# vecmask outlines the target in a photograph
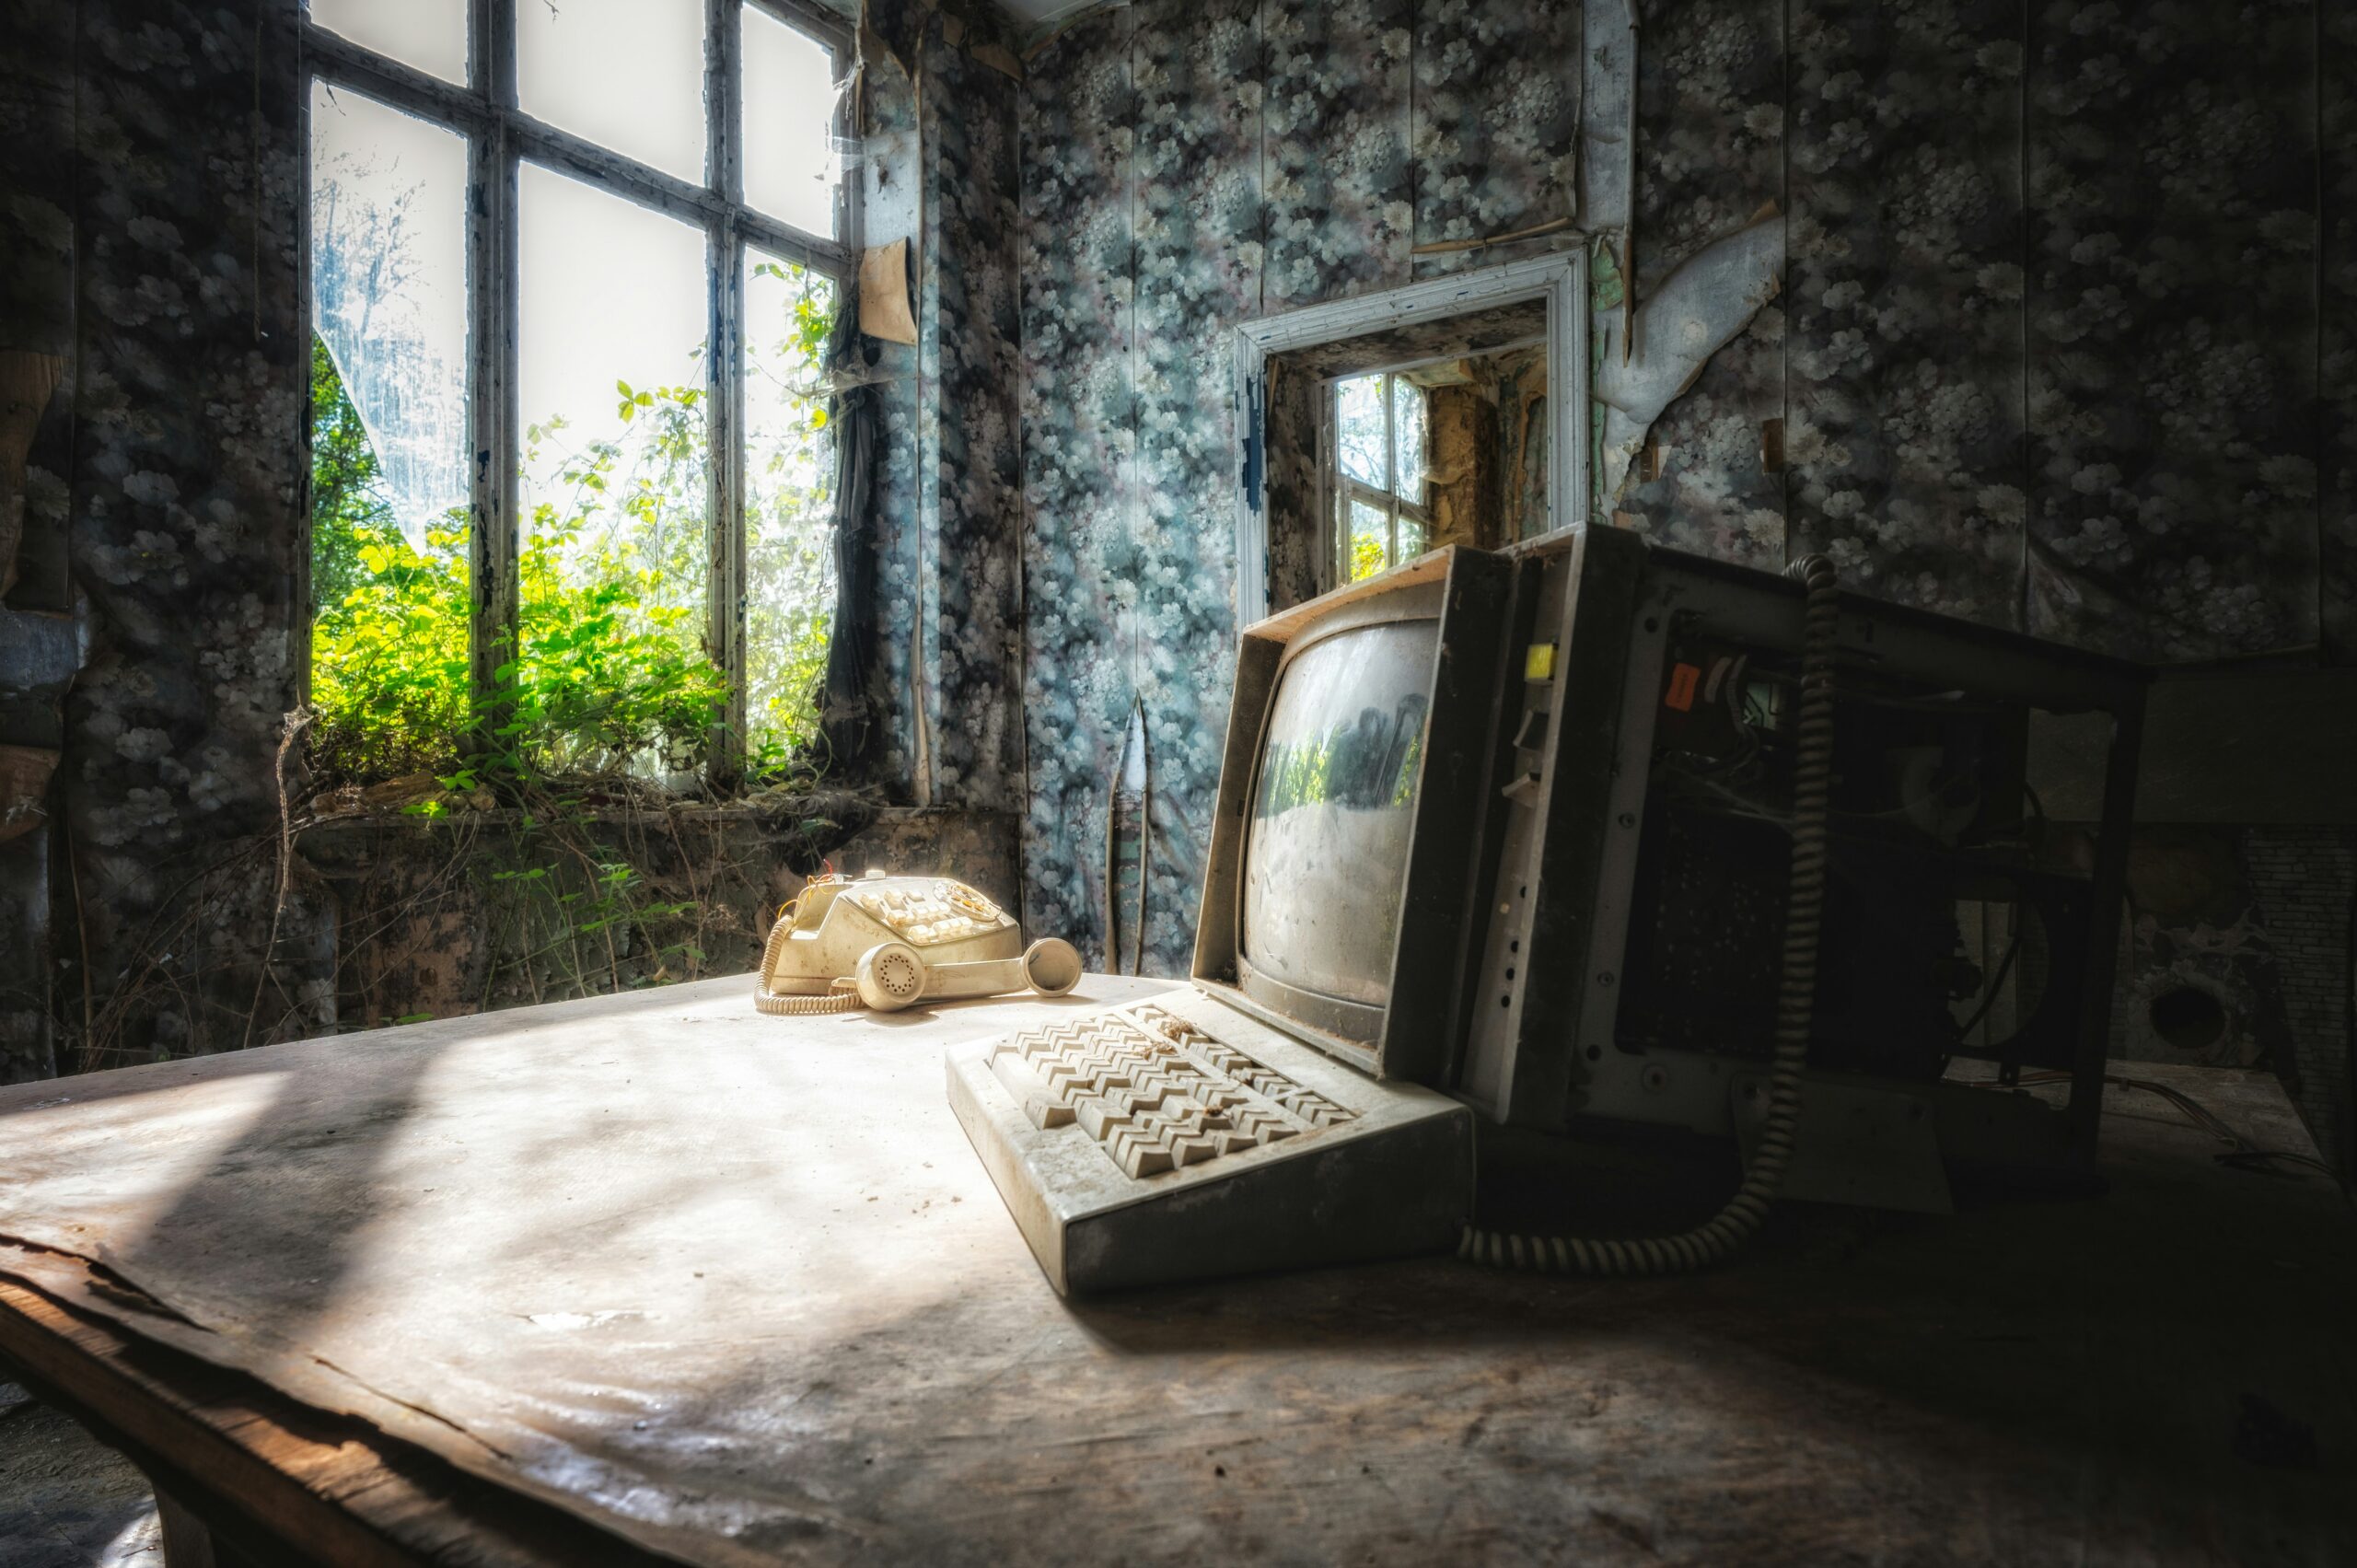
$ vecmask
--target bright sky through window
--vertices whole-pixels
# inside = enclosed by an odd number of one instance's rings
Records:
[[[516,0],[519,105],[527,113],[691,182],[702,184],[705,173],[704,10],[702,0]]]
[[[308,0],[310,19],[357,43],[459,86],[468,82],[467,0]]]
[[[837,235],[835,199],[842,164],[833,148],[833,124],[837,108],[831,55],[822,45],[749,4],[742,9],[744,194],[747,203],[809,233],[830,237]]]
[[[549,494],[564,462],[594,442],[622,436],[617,381],[643,389],[684,383],[702,389],[706,375],[698,352],[707,333],[703,235],[683,223],[528,162],[520,170],[521,278],[518,384],[521,416],[528,425],[561,419],[565,427],[544,442],[539,463],[527,463],[525,509]]]

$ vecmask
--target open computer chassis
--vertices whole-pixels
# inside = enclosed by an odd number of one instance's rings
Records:
[[[1795,581],[1670,552],[1610,529],[1587,530],[1509,555],[1498,598],[1510,623],[1504,659],[1551,639],[1561,682],[1528,682],[1502,706],[1473,877],[1494,891],[1473,932],[1450,1035],[1461,1052],[1444,1073],[1448,1090],[1504,1127],[1600,1135],[1645,1127],[1750,1140],[1760,1119],[1791,853],[1788,819],[1805,593]],[[1948,1170],[2091,1182],[2145,684],[2144,668],[1848,594],[1838,625],[1830,880],[1804,1114],[1784,1195],[1934,1210],[1949,1207]],[[2105,757],[2098,820],[2049,822],[2030,782],[2034,752]],[[2026,1074],[2068,1074],[2066,1105],[1983,1089]],[[1515,966],[1519,944],[1559,961]],[[1504,808],[1518,787],[1533,810]]]

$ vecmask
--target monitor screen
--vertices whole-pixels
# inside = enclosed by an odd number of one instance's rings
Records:
[[[1245,845],[1240,947],[1250,969],[1288,987],[1321,997],[1380,1009],[1388,998],[1439,634],[1437,619],[1377,622],[1334,633],[1306,646],[1283,667],[1264,736]]]

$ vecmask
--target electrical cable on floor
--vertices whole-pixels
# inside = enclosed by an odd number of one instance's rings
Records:
[[[2153,1093],[2169,1101],[2193,1127],[2234,1146],[2230,1151],[2213,1156],[2218,1162],[2239,1169],[2278,1161],[2313,1168],[2333,1180],[2352,1209],[2357,1209],[2357,1195],[2347,1178],[2327,1162],[2294,1151],[2264,1149],[2252,1143],[2200,1102],[2171,1086],[2152,1080],[2106,1074],[2103,1080],[2106,1085]],[[2022,1074],[2010,1084],[2003,1080],[1958,1080],[1970,1087],[2001,1088],[2070,1082],[2073,1074],[2060,1070]]]
[[[1794,776],[1793,854],[1768,1111],[1742,1182],[1717,1215],[1685,1232],[1665,1237],[1618,1239],[1516,1235],[1463,1227],[1458,1256],[1494,1266],[1589,1274],[1654,1274],[1690,1271],[1731,1254],[1759,1229],[1791,1158],[1800,1104],[1801,1082],[1812,1029],[1829,853],[1829,791],[1832,774],[1833,679],[1839,633],[1838,577],[1830,560],[1812,553],[1788,569],[1806,588],[1801,691]]]

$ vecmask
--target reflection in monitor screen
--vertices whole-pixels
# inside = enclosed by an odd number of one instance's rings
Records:
[[[1380,1007],[1387,1000],[1439,629],[1435,619],[1376,624],[1335,634],[1308,646],[1284,667],[1266,732],[1245,856],[1241,944],[1248,963],[1278,981],[1320,996]]]

